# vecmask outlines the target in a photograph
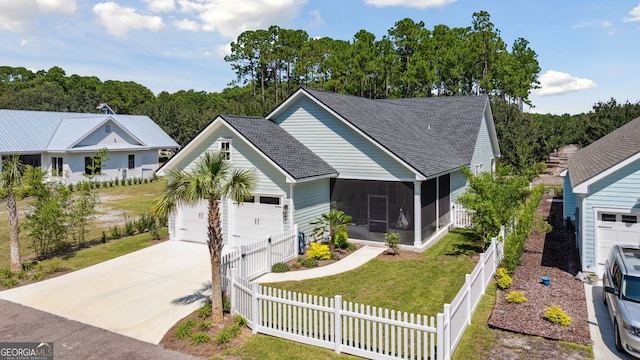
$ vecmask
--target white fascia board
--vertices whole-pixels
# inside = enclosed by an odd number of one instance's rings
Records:
[[[289,179],[287,179],[287,183],[296,184],[314,181],[317,180],[328,178],[332,178],[340,176],[339,175],[339,173],[335,172],[337,173],[333,173],[322,175],[316,176],[303,178],[299,179],[293,179],[293,181],[289,181]]]
[[[596,182],[608,176],[630,164],[636,161],[640,160],[640,152],[633,156],[628,158],[609,168],[573,187],[573,192],[576,193],[587,194],[589,191],[589,187]]]
[[[192,148],[197,147],[212,133],[219,127],[222,118],[218,116],[204,129],[175,154],[161,167],[158,169],[157,174],[160,176],[164,176],[168,175],[171,170],[175,167],[175,164],[182,160],[191,150]]]
[[[568,173],[568,169],[566,169],[562,170],[559,174],[559,176],[564,177],[566,177]]]
[[[401,164],[416,175],[416,180],[426,180],[426,177],[410,165],[393,153],[355,126],[349,121],[338,114],[314,97],[307,93],[304,89],[300,89],[278,107],[271,113],[267,115],[266,119],[272,119],[278,116],[286,110],[289,106],[297,101],[302,97],[306,97],[315,103],[333,116],[341,121],[350,128],[388,155]]]

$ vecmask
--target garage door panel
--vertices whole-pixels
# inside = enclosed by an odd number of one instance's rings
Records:
[[[282,218],[282,205],[277,205],[260,203],[256,197],[256,202],[246,202],[239,205],[235,203],[231,206],[231,211],[233,222],[231,233],[233,239],[234,245],[244,245],[253,243],[257,241],[265,239],[269,236],[281,233],[283,229]]]
[[[194,205],[184,205],[179,207],[177,212],[178,214],[178,236],[180,240],[193,241],[202,243],[206,243],[207,239],[208,219],[208,203],[206,200],[202,200]]]
[[[596,237],[597,251],[597,272],[600,273],[604,271],[604,266],[611,249],[615,245],[636,245],[640,244],[640,225],[637,221],[637,215],[607,212],[602,212],[598,214]]]

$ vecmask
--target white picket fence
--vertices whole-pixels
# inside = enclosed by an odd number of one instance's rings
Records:
[[[373,359],[421,359],[446,360],[450,358],[470,322],[472,316],[502,257],[503,242],[498,238],[506,235],[503,228],[499,237],[493,238],[491,244],[471,273],[466,275],[465,283],[451,304],[444,305],[444,312],[430,317],[374,307],[343,301],[340,295],[329,298],[291,292],[262,286],[245,278],[235,269],[230,271],[229,292],[232,313],[245,317],[254,333],[262,333],[290,340],[331,349],[339,353],[346,353]]]
[[[222,288],[226,293],[230,283],[231,269],[236,269],[240,278],[252,280],[266,273],[270,272],[273,264],[281,262],[285,263],[295,258],[298,253],[298,226],[294,225],[293,229],[286,231],[282,233],[248,245],[243,245],[227,254],[222,257],[221,262]]]

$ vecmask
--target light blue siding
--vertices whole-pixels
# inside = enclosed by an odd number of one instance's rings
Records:
[[[564,177],[563,184],[563,219],[566,219],[568,217],[575,221],[576,219],[575,213],[577,204],[576,199],[577,195],[573,193],[573,189],[570,182],[570,175],[568,174]]]
[[[112,121],[108,121],[93,132],[80,141],[76,146],[105,145],[112,145],[115,143],[122,144],[122,143],[138,145],[141,143],[136,140],[124,131]],[[105,128],[106,124],[110,127],[109,132],[106,132]]]
[[[416,175],[406,167],[338,119],[309,99],[302,99],[289,108],[274,121],[328,163],[338,170],[340,178],[369,179],[395,181],[399,180],[413,181]]]
[[[319,180],[297,184],[294,187],[294,193],[293,197],[294,205],[294,221],[299,225],[299,230],[307,235],[307,237],[311,236],[314,226],[310,223],[318,218],[322,214],[330,210],[330,179],[323,179]]]
[[[585,197],[582,222],[584,242],[583,257],[584,258],[583,269],[586,263],[596,263],[596,251],[597,246],[595,237],[596,225],[596,214],[594,214],[594,208],[608,208],[616,210],[623,210],[640,209],[636,199],[640,194],[638,184],[640,184],[640,161],[636,161],[593,184],[589,187],[589,193]]]
[[[483,119],[480,128],[476,142],[471,162],[469,165],[473,173],[475,170],[477,165],[481,165],[482,172],[492,171],[492,159],[494,159],[494,155],[489,133],[487,126],[487,121],[485,116],[483,114]]]
[[[450,203],[457,203],[457,198],[465,192],[467,184],[467,182],[461,170],[456,170],[450,174]]]

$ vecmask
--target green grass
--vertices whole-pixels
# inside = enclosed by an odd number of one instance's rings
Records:
[[[56,262],[62,260],[63,267],[70,270],[76,270],[91,266],[147,247],[151,245],[152,236],[148,233],[140,234],[84,249],[69,255],[47,259],[40,262],[44,267],[50,262]],[[168,234],[167,228],[160,229],[161,237]]]
[[[497,287],[494,280],[488,287],[485,294],[478,305],[472,318],[471,325],[467,328],[456,349],[452,357],[453,360],[477,360],[486,359],[486,355],[489,350],[496,340],[493,334],[493,330],[489,329],[487,324],[493,310],[496,300],[496,291]]]
[[[318,347],[303,344],[265,335],[255,335],[248,339],[241,348],[224,350],[220,355],[212,357],[212,359],[248,359],[246,360],[261,359],[298,360],[298,359],[313,360],[348,359],[361,359],[357,357],[335,353],[335,351]]]
[[[443,311],[443,305],[452,301],[464,283],[466,274],[471,272],[475,265],[469,256],[481,250],[476,246],[481,243],[471,232],[456,230],[446,236],[431,248],[425,251],[419,259],[400,261],[374,259],[354,270],[333,276],[300,281],[266,284],[266,286],[303,293],[328,297],[342,294],[343,300],[373,306],[432,316]]]
[[[126,213],[130,220],[136,219],[140,213],[147,213],[149,209],[151,201],[163,191],[165,185],[164,181],[155,181],[151,183],[103,188],[94,190],[99,196],[106,196],[104,201],[102,201],[98,204],[101,209],[97,214],[90,231],[87,235],[87,241],[100,239],[103,230],[109,234],[109,224],[105,224],[105,213],[117,214],[118,226],[123,227],[124,221],[123,213]],[[5,203],[0,203],[0,239],[0,269],[7,268],[10,266],[9,250],[9,234]],[[34,254],[30,248],[31,242],[26,231],[20,231],[20,241],[21,253],[23,260]],[[31,197],[18,201],[18,208],[20,213],[19,220],[19,224],[23,224],[25,218],[24,211],[29,209],[30,204],[33,200]]]

